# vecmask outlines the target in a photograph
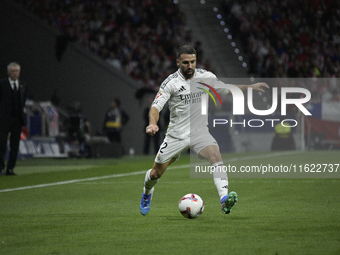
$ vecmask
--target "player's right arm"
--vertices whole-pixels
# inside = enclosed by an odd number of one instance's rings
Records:
[[[168,78],[172,76],[169,76],[161,85],[159,90],[153,102],[149,112],[149,124],[146,128],[146,133],[152,135],[152,136],[156,134],[159,130],[157,123],[159,119],[160,112],[169,99],[173,91],[170,80],[172,79]]]
[[[156,134],[159,130],[157,123],[159,119],[159,112],[157,108],[152,106],[149,112],[149,124],[146,128],[146,133],[151,135],[152,136]]]

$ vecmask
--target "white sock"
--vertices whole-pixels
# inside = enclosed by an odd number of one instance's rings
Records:
[[[220,199],[221,200],[224,196],[228,195],[228,180],[227,173],[222,171],[214,171],[213,174],[214,182],[218,192]],[[214,164],[213,165],[215,168],[220,167],[221,169],[224,167],[224,163],[222,161]]]
[[[143,192],[145,195],[149,195],[153,193],[154,189],[154,185],[158,182],[158,179],[152,180],[151,181],[150,174],[150,173],[152,169],[150,169],[146,172],[144,185]]]

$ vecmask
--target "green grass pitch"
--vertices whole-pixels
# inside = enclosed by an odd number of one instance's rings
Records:
[[[145,171],[151,167],[154,156],[125,157],[121,159],[31,159],[19,161],[16,170],[18,176],[8,176],[0,177],[0,254],[8,255],[15,254],[134,254],[298,254],[340,254],[340,179],[336,178],[321,179],[317,178],[237,178],[229,180],[229,190],[235,190],[239,196],[239,201],[233,209],[230,215],[223,215],[220,210],[219,198],[212,179],[200,178],[191,178],[188,167],[180,167],[189,164],[191,158],[185,154],[163,176],[156,186],[150,213],[146,216],[140,215],[139,208]],[[339,151],[316,151],[268,157],[268,153],[236,154],[225,155],[225,164],[229,159],[236,166],[243,164],[254,164],[255,160],[242,161],[242,158],[257,157],[262,158],[262,163],[292,162],[296,164],[311,163],[340,163]],[[178,212],[178,201],[183,195],[191,192],[199,194],[205,202],[204,213],[198,219],[188,220]]]

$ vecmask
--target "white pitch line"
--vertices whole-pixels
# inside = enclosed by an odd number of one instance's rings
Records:
[[[141,174],[145,174],[146,170],[145,171],[141,171],[128,173],[122,174],[116,174],[104,176],[87,178],[81,179],[77,179],[66,181],[51,183],[42,184],[38,185],[28,186],[21,187],[9,189],[0,190],[0,193],[14,191],[20,190],[24,190],[38,188],[53,186],[68,184],[86,181],[90,181],[104,179],[121,177],[128,176],[136,175]]]
[[[104,176],[94,177],[81,179],[77,179],[66,181],[51,183],[41,184],[37,185],[20,187],[16,188],[0,190],[0,193],[9,192],[14,191],[31,189],[38,188],[53,186],[68,184],[86,181],[91,181],[104,179],[121,177],[137,175],[141,174],[145,174],[147,170],[142,170],[144,171],[140,171],[128,173],[116,174]],[[191,166],[187,164],[188,165],[182,165],[173,167],[169,167],[168,170],[175,169],[186,168]]]
[[[103,179],[114,178],[144,174],[148,170],[142,170],[144,171],[139,171],[128,173],[116,174],[104,176],[87,178],[81,179],[77,179],[66,181],[51,183],[42,184],[29,186],[20,187],[16,188],[0,190],[0,193],[15,191],[46,187],[76,183],[86,181],[90,181],[99,180]],[[247,160],[263,158],[279,156],[287,155],[291,154],[295,154],[298,152],[284,152],[282,153],[274,153],[266,155],[262,155],[261,157],[254,155],[256,156],[251,156],[236,158],[232,158],[225,161],[229,162],[235,162],[243,160]],[[169,167],[168,170],[175,169],[187,168],[190,167],[190,163],[185,165],[181,165],[177,166]]]

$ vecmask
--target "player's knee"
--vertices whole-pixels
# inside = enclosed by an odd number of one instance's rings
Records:
[[[150,171],[150,176],[151,180],[159,179],[162,175],[162,171],[158,170],[160,169],[153,168],[151,172]]]
[[[222,161],[221,154],[218,152],[214,152],[210,154],[209,156],[209,160],[212,164],[213,163],[217,162]]]

